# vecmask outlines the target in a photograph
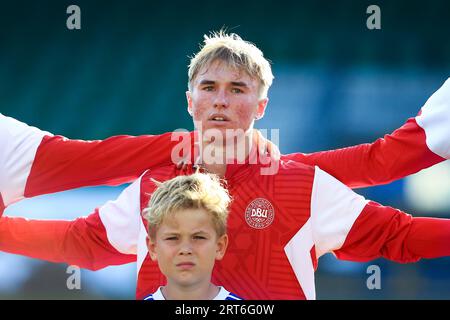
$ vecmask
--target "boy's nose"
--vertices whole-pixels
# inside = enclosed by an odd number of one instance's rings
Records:
[[[186,241],[181,244],[181,245],[179,253],[182,254],[192,254],[192,244],[188,241]]]

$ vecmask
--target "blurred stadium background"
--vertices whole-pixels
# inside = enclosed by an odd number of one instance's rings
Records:
[[[82,139],[100,139],[117,134],[156,134],[179,128],[192,128],[185,101],[188,57],[197,51],[203,34],[225,26],[258,45],[272,62],[275,80],[269,95],[270,101],[267,116],[256,125],[260,128],[280,128],[280,146],[283,153],[317,151],[371,141],[399,127],[407,118],[415,115],[426,100],[449,76],[450,66],[450,3],[446,1],[299,1],[192,2],[178,1],[39,1],[0,1],[0,112],[56,134]],[[423,260],[415,264],[399,265],[382,259],[363,264],[339,261],[329,254],[320,259],[316,277],[318,299],[450,299],[450,259]],[[67,290],[67,264],[52,264],[0,252],[0,299],[134,299],[135,264],[108,268],[96,272],[81,270],[81,290]],[[384,186],[359,190],[365,196],[384,204],[398,207],[414,215],[450,216],[450,166],[448,161],[418,175]],[[120,194],[121,188],[87,188],[22,201],[7,209],[6,214],[48,219],[69,219],[88,214],[96,207]],[[66,28],[66,8],[73,3],[79,5],[82,13],[82,30],[72,32]],[[382,29],[371,31],[366,28],[366,8],[372,4],[380,5]],[[382,288],[378,290],[367,290],[367,267],[372,264],[380,266]]]

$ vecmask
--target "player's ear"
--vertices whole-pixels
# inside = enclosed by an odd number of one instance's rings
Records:
[[[192,96],[190,91],[188,91],[190,90],[186,91],[186,95],[188,108],[187,109],[189,114],[192,116]]]
[[[258,101],[258,104],[256,112],[255,120],[259,120],[259,119],[263,118],[269,99],[267,98],[263,98]]]
[[[221,260],[223,257],[226,251],[228,244],[228,238],[227,234],[225,234],[218,238],[217,243],[216,256],[216,260]]]
[[[155,261],[157,260],[156,247],[156,242],[152,240],[148,235],[146,239],[147,245],[147,249],[148,247],[149,254],[152,260]]]

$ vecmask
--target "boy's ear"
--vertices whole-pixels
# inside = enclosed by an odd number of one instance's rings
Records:
[[[217,241],[216,258],[216,260],[221,260],[223,257],[226,251],[228,244],[228,238],[227,234],[223,234]]]
[[[148,247],[149,254],[152,260],[155,261],[157,260],[157,255],[155,249],[156,244],[148,235],[146,239],[147,245],[147,249]]]

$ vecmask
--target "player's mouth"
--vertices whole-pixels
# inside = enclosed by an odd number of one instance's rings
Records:
[[[224,123],[232,121],[226,116],[222,114],[212,114],[208,119],[208,121],[211,121],[215,123]]]

